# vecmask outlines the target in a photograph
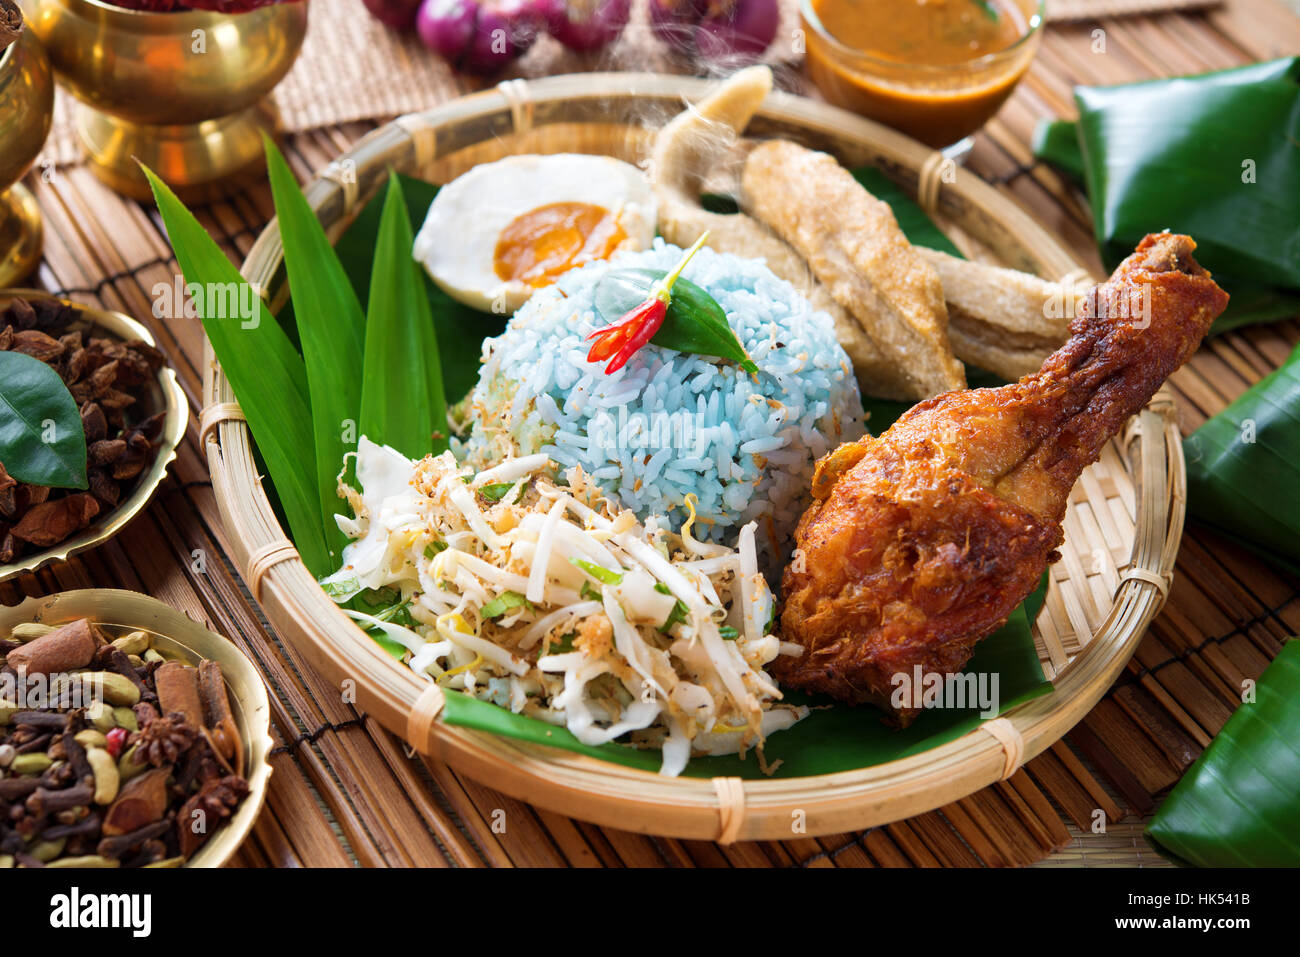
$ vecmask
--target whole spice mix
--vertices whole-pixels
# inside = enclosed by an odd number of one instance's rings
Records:
[[[65,384],[79,412],[85,443],[86,466],[84,491],[20,482],[11,473],[21,471],[18,461],[0,461],[0,565],[8,564],[28,552],[52,547],[86,528],[99,516],[116,508],[156,457],[166,412],[160,412],[139,420],[135,414],[164,359],[158,351],[144,342],[88,337],[72,327],[79,316],[73,308],[56,300],[14,300],[0,314],[0,352],[21,353],[49,366]]]
[[[181,867],[234,812],[249,790],[244,772],[244,753],[218,664],[205,660],[195,667],[162,656],[146,631],[115,633],[84,618],[57,628],[36,624],[19,625],[0,645],[4,658],[0,688],[23,689],[6,700],[0,691],[0,867]],[[44,708],[27,701],[32,676],[46,677]],[[95,691],[89,704],[72,692],[74,683]]]
[[[22,12],[14,0],[0,0],[0,55],[8,47],[17,40],[23,29],[23,19]]]

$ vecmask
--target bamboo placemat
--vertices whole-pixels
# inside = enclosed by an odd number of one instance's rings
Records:
[[[152,328],[190,399],[192,431],[151,508],[119,537],[96,551],[0,586],[0,601],[84,586],[124,587],[153,594],[236,641],[257,662],[271,686],[277,751],[267,808],[234,862],[237,866],[404,865],[443,866],[729,866],[1144,865],[1163,864],[1140,839],[1143,821],[1232,713],[1243,678],[1259,676],[1286,636],[1300,632],[1300,581],[1278,574],[1251,555],[1192,524],[1185,538],[1169,603],[1117,685],[1073,732],[1010,779],[931,813],[858,834],[732,845],[657,839],[594,826],[530,808],[433,762],[407,755],[401,743],[348,705],[270,630],[225,557],[224,536],[197,437],[203,335],[197,322],[152,319],[152,288],[174,280],[174,267],[155,211],[113,195],[81,166],[28,176],[47,216],[46,258],[36,280],[43,287],[134,315]],[[1101,20],[1108,39],[1105,55],[1093,53],[1093,24],[1051,26],[1036,64],[1009,104],[977,140],[970,167],[1005,190],[1062,237],[1095,273],[1100,272],[1085,205],[1056,172],[1033,161],[1028,142],[1038,118],[1070,114],[1072,84],[1118,82],[1236,65],[1300,49],[1300,20],[1272,0],[1230,0],[1208,13]],[[1173,378],[1182,426],[1187,433],[1284,360],[1300,339],[1300,323],[1291,321],[1216,338]],[[234,260],[241,260],[272,211],[269,194],[261,187],[198,213]],[[292,136],[286,145],[297,174],[304,179],[374,126],[369,122],[330,126]]]

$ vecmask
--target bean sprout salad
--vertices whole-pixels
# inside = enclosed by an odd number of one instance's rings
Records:
[[[446,453],[416,461],[363,437],[354,456],[357,489],[340,479],[340,491],[356,517],[336,516],[349,538],[340,570],[322,582],[327,591],[359,625],[388,643],[412,670],[443,686],[567,729],[584,745],[622,742],[662,750],[662,775],[679,775],[693,754],[730,754],[761,747],[767,735],[789,727],[808,714],[808,708],[781,703],[781,692],[763,668],[779,656],[801,652],[775,635],[775,600],[758,566],[754,522],[741,528],[735,548],[696,539],[694,503],[686,499],[690,518],[675,532],[653,516],[643,524],[611,500],[578,468],[569,469],[560,483],[546,454],[518,456],[477,472]]]

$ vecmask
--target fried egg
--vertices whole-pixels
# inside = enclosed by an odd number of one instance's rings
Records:
[[[563,273],[591,261],[610,258],[616,251],[649,249],[655,233],[656,218],[652,192],[646,176],[636,167],[610,157],[578,154],[518,155],[476,167],[439,190],[415,242],[414,255],[438,286],[455,300],[482,311],[513,313],[538,289],[551,284]]]

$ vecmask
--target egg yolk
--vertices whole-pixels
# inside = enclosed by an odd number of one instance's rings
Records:
[[[497,276],[504,280],[518,280],[534,287],[548,286],[562,273],[591,261],[608,258],[627,237],[614,215],[600,206],[577,202],[562,202],[536,208],[517,217],[502,230],[495,248],[494,266]]]

